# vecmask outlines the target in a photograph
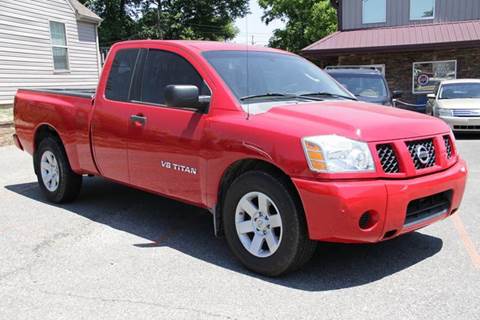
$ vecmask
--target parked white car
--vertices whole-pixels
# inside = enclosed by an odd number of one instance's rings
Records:
[[[428,100],[426,110],[427,114],[435,116],[443,120],[455,131],[480,131],[480,79],[460,79],[456,80],[450,80],[441,82],[436,88],[434,93],[428,95]]]

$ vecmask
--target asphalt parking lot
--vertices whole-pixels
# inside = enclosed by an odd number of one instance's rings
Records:
[[[210,216],[203,211],[180,203],[117,185],[98,178],[87,178],[80,198],[73,204],[57,206],[44,202],[34,176],[30,156],[11,146],[0,148],[0,319],[120,319],[211,318],[244,319],[248,318],[289,319],[480,319],[480,160],[480,141],[468,136],[458,141],[459,149],[468,162],[470,173],[465,199],[458,215],[420,231],[378,245],[347,245],[321,244],[311,262],[299,272],[277,279],[266,278],[246,271],[229,252],[224,240],[214,238]]]

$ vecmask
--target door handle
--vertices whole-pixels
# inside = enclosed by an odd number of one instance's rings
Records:
[[[138,115],[132,115],[130,116],[130,120],[134,125],[139,127],[144,126],[145,126],[147,119],[146,117],[141,114],[136,114]]]

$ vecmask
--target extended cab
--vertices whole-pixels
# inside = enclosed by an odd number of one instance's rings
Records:
[[[149,41],[124,42],[114,45],[109,54],[96,92],[76,90],[18,90],[14,107],[17,146],[33,155],[34,169],[41,188],[49,200],[56,203],[74,200],[79,193],[84,175],[95,175],[208,209],[213,215],[216,234],[223,233],[232,251],[248,268],[263,274],[275,276],[298,268],[312,256],[317,240],[352,243],[376,243],[427,226],[456,212],[463,196],[467,173],[466,164],[459,156],[451,130],[443,121],[421,114],[360,102],[313,64],[293,54],[272,49],[211,42]]]

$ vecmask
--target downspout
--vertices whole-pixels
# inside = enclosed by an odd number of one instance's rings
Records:
[[[99,24],[96,24],[95,27],[96,42],[97,58],[98,79],[99,80],[100,80],[102,65],[101,54],[100,50],[99,41],[98,30]]]

